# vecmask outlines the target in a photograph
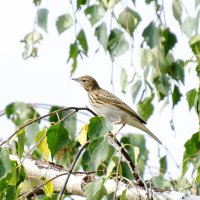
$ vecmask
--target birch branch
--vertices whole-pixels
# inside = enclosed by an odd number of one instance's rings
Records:
[[[28,157],[24,159],[23,163],[21,163],[18,157],[13,155],[11,158],[13,160],[17,160],[18,163],[23,165],[27,175],[30,179],[33,178],[33,179],[38,178],[38,179],[42,177],[46,180],[54,179],[52,180],[54,192],[59,192],[61,189],[65,181],[68,174],[66,174],[67,171],[62,168],[52,164],[47,163],[43,161],[34,160]],[[84,181],[98,179],[98,177],[91,177],[94,175],[90,175],[83,173],[73,173],[71,174],[66,188],[65,189],[64,193],[73,195],[84,196],[84,191],[82,186],[88,184]],[[129,185],[119,181],[118,184],[118,189],[116,195],[118,198],[122,193],[126,189],[126,200],[146,200],[148,199],[147,195],[147,191],[143,188],[133,184]],[[200,197],[184,193],[173,191],[169,191],[159,192],[151,189],[151,195],[154,200],[200,200]],[[108,179],[104,185],[108,193],[115,192],[116,183],[114,179]],[[58,176],[63,174],[63,176]],[[53,179],[54,177],[58,178]]]

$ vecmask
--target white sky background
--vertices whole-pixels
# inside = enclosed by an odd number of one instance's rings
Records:
[[[55,27],[55,20],[60,15],[70,11],[64,0],[52,0],[48,1],[43,5],[50,10],[49,17],[48,34],[44,33],[39,29],[37,29],[43,33],[44,39],[39,47],[39,58],[33,59],[23,60],[22,55],[24,47],[20,42],[26,34],[33,30],[33,24],[36,13],[36,9],[31,0],[21,0],[15,1],[7,0],[1,2],[0,13],[0,22],[1,26],[0,39],[0,110],[4,109],[6,105],[14,101],[20,101],[32,103],[42,103],[69,106],[84,106],[88,105],[88,101],[86,93],[80,85],[70,79],[69,73],[71,69],[70,65],[66,63],[69,43],[74,42],[73,31],[64,33],[59,37]],[[198,128],[197,116],[194,113],[193,109],[190,113],[185,98],[182,98],[182,100],[174,110],[173,114],[175,123],[176,133],[171,130],[169,122],[172,116],[171,105],[167,107],[161,112],[162,103],[157,104],[154,115],[148,121],[148,126],[160,139],[169,150],[179,164],[182,160],[183,146],[186,140],[190,138],[193,133],[197,132]],[[101,47],[97,54],[94,53],[99,46],[95,39],[93,41],[88,40],[91,50],[88,57],[78,61],[78,67],[74,77],[76,77],[87,74],[96,78],[101,86],[107,90],[112,91],[112,85],[110,84],[111,74],[111,62],[108,56]],[[167,8],[171,3],[171,1],[166,1],[165,10],[167,10],[166,17],[166,24],[170,26],[172,31],[178,35],[178,44],[173,51],[177,58],[190,58],[191,54],[186,37],[178,29],[178,24],[172,16],[171,8]],[[122,96],[119,78],[122,66],[128,70],[129,80],[132,78],[133,70],[130,66],[130,56],[126,55],[116,59],[118,61],[114,63],[114,82],[115,94],[135,109],[130,96],[130,87],[128,87],[128,93]],[[142,29],[156,16],[152,11],[152,7],[148,7],[137,3],[135,9],[142,15],[143,25],[141,24],[136,32],[136,38],[140,34]],[[150,155],[151,159],[149,164],[153,166],[158,166],[158,147],[155,141],[151,139],[145,134],[147,141],[147,148],[151,151]],[[13,133],[14,128],[5,118],[0,118],[0,137],[6,138]],[[194,67],[191,71],[191,75],[186,77],[185,86],[180,90],[184,93],[193,88],[198,86],[198,80],[194,78]],[[138,47],[141,41],[137,44],[134,40],[136,48],[133,53],[134,61],[134,66],[140,73]],[[181,171],[176,169],[172,161],[168,168],[170,173],[173,177],[177,177]],[[86,32],[92,37],[93,33],[88,22],[80,21]],[[194,13],[194,1],[184,1],[187,8],[190,13]],[[126,127],[123,132],[127,131],[139,133],[141,132],[131,127]],[[161,155],[168,154],[161,146],[160,151]],[[188,69],[185,73],[189,73]]]

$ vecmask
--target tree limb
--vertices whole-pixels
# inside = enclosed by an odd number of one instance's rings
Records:
[[[31,178],[38,177],[36,178],[42,177],[46,180],[53,179],[51,178],[57,177],[52,180],[54,192],[59,192],[63,185],[67,177],[66,173],[67,171],[63,169],[53,165],[48,164],[44,161],[37,161],[27,157],[24,161],[23,165],[27,175]],[[121,195],[124,190],[126,190],[126,200],[147,200],[146,190],[141,187],[123,183],[123,182],[119,181],[118,183],[117,198]],[[65,189],[65,193],[75,195],[81,196],[85,196],[82,187],[83,181],[86,176],[92,176],[85,173],[71,173],[68,183]],[[166,191],[158,192],[152,189],[152,196],[154,200],[165,200],[170,199],[183,200],[199,200],[200,197],[174,191]],[[116,184],[115,180],[109,178],[105,183],[105,187],[108,193],[114,192]],[[19,157],[15,156],[11,156],[11,159],[16,160],[20,163]],[[96,181],[99,177],[95,177]],[[63,176],[58,176],[61,175]]]
[[[71,110],[75,110],[77,112],[80,110],[86,110],[93,114],[95,117],[96,115],[96,113],[95,113],[90,109],[87,107],[65,107],[67,108],[62,108],[60,109],[47,114],[36,118],[29,121],[21,126],[18,127],[17,130],[4,141],[0,144],[0,147],[4,144],[6,143],[13,137],[21,130],[29,125],[42,119],[55,114],[57,113],[66,111]]]

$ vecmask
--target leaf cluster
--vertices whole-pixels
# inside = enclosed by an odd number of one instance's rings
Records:
[[[52,161],[69,169],[80,148],[80,144],[84,145],[85,141],[89,141],[89,145],[79,159],[79,161],[73,169],[74,172],[83,171],[86,173],[92,171],[99,176],[98,180],[87,184],[85,190],[85,194],[88,199],[92,199],[107,198],[114,195],[114,193],[108,193],[104,185],[107,179],[111,179],[117,177],[122,181],[132,181],[137,180],[134,174],[137,173],[143,178],[146,170],[148,158],[148,152],[146,148],[144,136],[136,134],[130,134],[123,136],[120,140],[120,147],[112,138],[111,132],[113,128],[111,123],[107,119],[102,116],[97,116],[90,118],[88,123],[85,124],[79,134],[77,134],[77,126],[81,126],[77,121],[77,114],[71,110],[63,109],[60,113],[60,107],[56,106],[49,106],[49,115],[40,116],[34,105],[27,104],[20,102],[16,102],[8,105],[5,110],[7,117],[19,128],[16,133],[16,137],[9,141],[9,147],[0,147],[0,181],[2,188],[0,195],[2,198],[10,196],[14,199],[19,197],[25,192],[27,192],[27,188],[38,186],[38,182],[27,181],[25,177],[26,172],[23,169],[23,158],[28,156],[38,160],[44,159],[48,162]],[[164,176],[167,171],[167,156],[160,158],[160,168],[157,172],[158,176],[164,180]],[[42,187],[45,196],[51,197],[53,194],[53,186],[51,182]],[[11,161],[9,156],[15,153],[22,159],[22,166],[15,161]],[[152,176],[152,183],[156,186],[158,186],[157,176]],[[166,180],[167,184],[163,185],[162,188],[172,188],[173,186]],[[130,165],[130,161],[136,167],[134,172]],[[129,161],[127,162],[127,156],[124,157],[123,151],[127,152]],[[37,177],[40,181],[45,182],[42,177]],[[125,190],[121,198],[125,199]],[[19,114],[14,118],[18,120],[12,120],[16,113]],[[21,119],[21,125],[16,124]],[[22,121],[21,115],[26,116]],[[48,120],[44,124],[44,119]],[[86,137],[82,136],[86,133]],[[35,119],[34,116],[39,116]]]

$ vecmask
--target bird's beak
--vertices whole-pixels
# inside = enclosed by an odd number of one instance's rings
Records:
[[[78,78],[72,78],[72,80],[77,81],[78,81]]]

